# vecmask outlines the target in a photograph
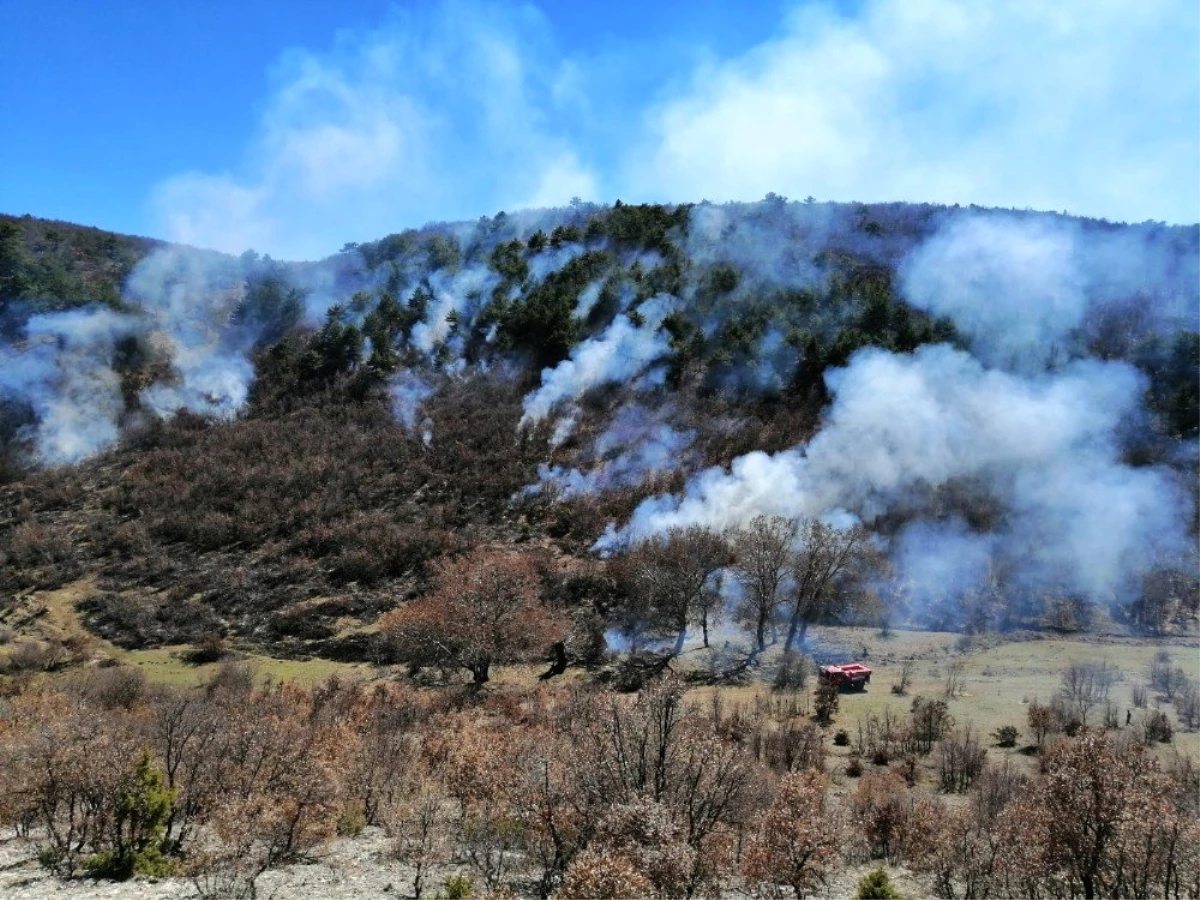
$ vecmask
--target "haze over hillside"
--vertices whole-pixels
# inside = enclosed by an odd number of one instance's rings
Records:
[[[879,611],[924,623],[1036,623],[1082,605],[1134,616],[1147,585],[1194,576],[1200,228],[1118,224],[1043,213],[951,207],[790,202],[772,194],[757,204],[569,207],[516,212],[394,234],[310,264],[102,236],[24,218],[4,223],[0,283],[5,285],[0,371],[7,506],[3,576],[9,589],[33,588],[96,572],[106,593],[93,603],[94,626],[125,642],[196,640],[211,632],[284,638],[314,651],[360,654],[329,619],[347,611],[367,624],[407,592],[419,592],[431,561],[477,542],[549,541],[570,559],[612,554],[684,526],[743,527],[759,515],[818,519],[840,530],[861,522],[887,560],[869,587]],[[354,598],[299,616],[306,600],[332,591]],[[19,529],[43,528],[50,548],[21,550]]]
[[[506,898],[565,900],[928,897],[1200,898],[1200,78],[1200,6],[1193,0],[776,0],[750,4],[716,0],[344,0],[338,3],[179,3],[4,0],[0,226],[0,895],[7,899]]]

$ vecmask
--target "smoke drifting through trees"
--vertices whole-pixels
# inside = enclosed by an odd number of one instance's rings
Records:
[[[936,618],[964,597],[1004,593],[1029,604],[1050,593],[1101,602],[1140,592],[1142,581],[1186,551],[1190,499],[1180,480],[1194,475],[1195,407],[1197,228],[1122,227],[1041,215],[882,205],[794,204],[772,196],[761,203],[674,207],[591,206],[508,215],[396,234],[317,263],[297,265],[170,247],[151,252],[130,275],[119,306],[17,316],[2,347],[3,445],[44,464],[73,463],[180,409],[221,419],[351,379],[353,397],[389,388],[398,419],[438,452],[420,405],[443,380],[483,368],[517,380],[525,390],[523,428],[553,421],[552,454],[538,474],[562,502],[640,488],[650,477],[690,477],[682,493],[648,498],[596,545],[610,552],[683,526],[742,527],[761,515],[821,521],[840,533],[864,525],[894,566],[884,591],[919,617]],[[814,438],[786,449],[715,452],[714,424],[698,422],[693,408],[713,396],[730,405],[725,431],[736,435],[745,404],[763,399],[800,406],[830,401]],[[585,426],[606,404],[605,391],[625,403],[603,432]]]
[[[1089,304],[1111,300],[1114,289],[1109,276],[1146,261],[1146,249],[1109,239],[1102,245],[1127,257],[1098,264],[1095,247],[1079,248],[1076,230],[1004,217],[955,219],[914,252],[904,267],[906,294],[915,304],[952,317],[980,358],[946,346],[926,347],[904,356],[874,348],[857,352],[846,368],[825,374],[833,402],[820,433],[809,443],[775,455],[753,453],[697,475],[682,495],[650,498],[637,509],[628,524],[611,532],[597,546],[607,550],[669,528],[699,524],[721,528],[748,522],[756,516],[842,516],[872,525],[899,515],[908,524],[888,534],[902,581],[917,585],[908,601],[927,608],[939,589],[954,598],[984,588],[988,574],[1001,569],[1021,593],[1068,592],[1102,602],[1139,589],[1140,580],[1162,560],[1176,557],[1184,549],[1188,501],[1169,470],[1126,465],[1121,433],[1143,415],[1144,378],[1128,364],[1087,359],[1080,330]],[[946,495],[958,491],[987,510],[969,525],[945,506]],[[1171,328],[1195,327],[1188,314],[1169,300],[1154,316]]]

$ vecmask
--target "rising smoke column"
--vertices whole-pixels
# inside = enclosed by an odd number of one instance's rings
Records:
[[[165,345],[178,378],[174,384],[154,384],[142,392],[141,399],[145,406],[160,417],[167,417],[182,409],[201,414],[230,418],[245,404],[254,372],[248,355],[260,332],[262,324],[251,321],[234,325],[231,318],[245,296],[245,275],[237,258],[177,246],[156,250],[136,267],[125,288],[130,299],[139,304],[146,331]]]
[[[0,395],[28,403],[37,418],[32,440],[35,457],[43,465],[71,464],[99,452],[119,439],[119,420],[124,408],[119,375],[111,368],[117,340],[138,330],[138,323],[130,317],[105,310],[79,310],[32,316],[25,325],[25,342],[20,346],[0,346]]]
[[[631,382],[657,360],[667,355],[670,349],[667,335],[658,327],[675,306],[674,299],[666,295],[659,295],[643,304],[639,310],[642,321],[637,324],[628,314],[618,315],[603,333],[578,345],[567,360],[543,371],[541,386],[526,397],[520,427],[536,424],[547,417],[556,405],[579,398],[590,389],[612,383]]]
[[[138,398],[144,411],[167,418],[181,409],[224,418],[232,417],[245,404],[254,372],[249,356],[265,323],[233,318],[246,293],[245,266],[236,257],[184,247],[157,248],[137,265],[126,283],[125,298],[135,308],[124,314],[97,306],[32,316],[25,324],[22,341],[0,346],[0,394],[29,404],[38,420],[31,433],[36,461],[43,465],[72,464],[105,450],[119,439],[122,421],[128,413],[120,375],[114,368],[119,340],[132,339],[170,362],[171,376],[142,390]]]
[[[1167,471],[1123,464],[1119,435],[1124,424],[1140,415],[1145,380],[1125,363],[1070,358],[1072,339],[1086,312],[1088,277],[1069,238],[1004,222],[998,241],[993,227],[955,221],[915,253],[906,271],[906,286],[924,308],[954,317],[981,359],[947,346],[927,346],[908,356],[867,348],[826,376],[833,401],[821,430],[809,444],[772,455],[756,451],[694,477],[682,495],[651,498],[640,505],[623,529],[610,528],[597,549],[612,550],[675,526],[701,524],[719,528],[746,523],[756,515],[825,516],[844,510],[869,523],[897,509],[915,516],[915,524],[897,537],[895,561],[910,574],[928,572],[968,544],[973,548],[950,582],[967,584],[982,573],[981,556],[1007,564],[1026,590],[1066,589],[1100,601],[1134,589],[1141,574],[1185,548],[1184,499]],[[929,503],[939,490],[967,483],[984,492],[1002,511],[991,534],[964,535],[961,524],[940,525],[923,518],[942,514]]]
[[[670,410],[653,411],[638,404],[628,404],[618,409],[608,427],[593,443],[591,450],[594,464],[581,469],[543,464],[538,467],[539,483],[527,489],[526,494],[536,494],[548,485],[553,487],[561,499],[641,484],[653,475],[674,471],[687,463],[687,451],[695,436],[693,430],[679,431],[664,421]]]

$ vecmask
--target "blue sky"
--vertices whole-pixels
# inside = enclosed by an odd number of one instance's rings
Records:
[[[860,0],[840,3],[596,2],[588,0],[538,5],[465,0],[317,3],[0,0],[0,122],[0,208],[237,251],[250,247],[286,258],[312,257],[429,220],[469,218],[524,206],[562,204],[571,198],[684,201],[761,198],[766,192],[840,200],[920,200],[1057,209],[1121,220],[1200,220],[1200,9],[1182,0]]]

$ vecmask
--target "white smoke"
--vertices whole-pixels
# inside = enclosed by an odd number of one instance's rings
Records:
[[[815,250],[827,245],[829,236],[841,215],[826,205],[802,205],[779,202],[764,204],[699,204],[691,209],[686,245],[687,253],[694,264],[702,266],[735,261],[740,275],[750,281],[784,287],[803,287],[818,283],[823,276],[813,262]]]
[[[954,607],[959,598],[983,586],[991,570],[997,543],[995,535],[974,532],[959,517],[945,521],[918,521],[905,528],[894,543],[892,556],[898,575],[898,589],[911,608],[939,611]]]
[[[135,330],[136,323],[128,317],[106,310],[76,310],[34,316],[26,323],[26,341],[21,349],[0,346],[0,393],[29,402],[38,420],[32,435],[35,457],[43,465],[71,464],[97,453],[117,440],[123,405],[120,379],[111,367],[117,339]]]
[[[956,219],[916,250],[903,270],[903,290],[910,303],[935,315],[950,317],[970,339],[973,353],[987,365],[1033,373],[1042,371],[1063,359],[1072,331],[1081,326],[1088,306],[1084,273],[1080,265],[1078,227],[1042,218],[1023,220],[1002,216],[972,216]]]
[[[419,423],[418,416],[422,403],[436,390],[430,382],[410,370],[400,370],[389,383],[388,390],[391,397],[393,413],[409,433],[415,433]]]
[[[25,339],[18,344],[0,347],[0,359],[6,374],[0,377],[0,391],[30,404],[37,420],[32,436],[35,456],[41,464],[71,464],[103,451],[119,439],[122,419],[128,412],[119,373],[114,369],[117,341],[129,336],[171,364],[171,377],[144,388],[138,397],[144,410],[165,418],[182,409],[206,415],[230,418],[245,405],[254,373],[249,354],[264,324],[250,320],[233,322],[234,314],[246,293],[245,271],[239,259],[212,252],[174,246],[156,249],[136,265],[125,286],[125,299],[135,310],[121,315],[105,308],[87,308],[32,316],[25,325]]]
[[[618,410],[609,426],[594,442],[591,453],[596,463],[583,469],[542,464],[539,468],[539,484],[532,486],[531,492],[537,493],[547,484],[554,485],[561,499],[641,484],[652,475],[674,471],[687,464],[686,451],[696,436],[693,431],[679,431],[662,421],[663,412],[655,413],[640,405],[630,404]]]
[[[745,523],[757,515],[815,516],[845,508],[868,522],[897,507],[919,505],[930,492],[967,480],[979,483],[1005,511],[998,535],[1002,554],[1029,555],[1024,570],[1030,579],[1052,579],[1090,596],[1111,595],[1151,566],[1156,554],[1182,546],[1181,502],[1166,472],[1123,466],[1115,433],[1123,421],[1139,409],[1143,379],[1127,364],[1084,361],[1070,364],[1057,374],[1028,378],[986,368],[966,353],[938,344],[905,357],[873,349],[858,352],[847,368],[827,374],[834,401],[824,426],[809,444],[773,455],[757,452],[736,459],[729,470],[709,469],[692,480],[683,496],[654,497],[640,505],[625,528],[609,532],[598,546],[608,550],[675,526],[701,524],[719,528]]]
[[[423,353],[430,354],[450,337],[452,318],[457,317],[466,325],[490,298],[492,288],[499,284],[499,277],[484,265],[453,272],[439,271],[429,276],[428,284],[433,296],[425,320],[415,325],[412,331],[411,344]]]
[[[588,285],[580,294],[574,310],[574,316],[579,319],[585,319],[589,314],[599,299],[601,291],[603,286],[602,282],[597,281]]]
[[[568,263],[585,253],[588,248],[581,242],[562,243],[558,248],[549,247],[538,253],[532,254],[528,260],[530,279],[537,284],[544,281],[548,275],[559,270]]]
[[[525,398],[521,427],[539,422],[548,416],[557,404],[578,398],[588,390],[609,383],[630,382],[654,362],[669,352],[668,337],[658,329],[664,318],[674,307],[674,299],[666,295],[660,295],[644,303],[638,311],[644,322],[637,324],[627,315],[619,315],[600,336],[582,342],[572,351],[569,359],[543,371],[541,386]]]
[[[146,330],[165,344],[180,381],[169,385],[155,384],[141,393],[142,403],[163,418],[183,409],[203,414],[231,417],[246,403],[254,369],[246,355],[257,337],[256,323],[248,322],[237,328],[231,326],[232,315],[246,294],[243,272],[236,259],[218,254],[181,247],[168,247],[157,250],[141,261],[131,274],[126,287],[127,297],[141,307]]]

